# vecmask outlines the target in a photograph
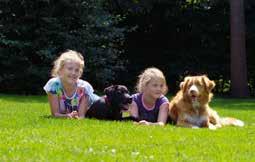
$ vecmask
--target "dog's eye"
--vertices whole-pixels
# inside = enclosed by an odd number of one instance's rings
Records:
[[[118,91],[117,90],[117,95],[122,95],[123,93],[124,92]]]
[[[201,87],[202,85],[199,83],[195,84],[197,87]]]

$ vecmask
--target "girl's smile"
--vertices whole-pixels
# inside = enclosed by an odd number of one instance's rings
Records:
[[[76,84],[77,81],[81,75],[80,68],[80,64],[76,62],[72,61],[67,61],[69,62],[66,62],[62,69],[60,71],[60,76],[63,82],[70,84]]]

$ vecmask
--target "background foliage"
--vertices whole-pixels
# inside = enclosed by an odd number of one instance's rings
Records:
[[[123,53],[120,47],[124,38],[123,31],[126,29],[117,27],[114,25],[122,19],[119,15],[114,16],[108,13],[104,8],[101,0],[59,0],[55,1],[37,0],[25,1],[12,0],[1,2],[1,35],[0,40],[1,48],[0,63],[2,72],[0,76],[1,80],[0,89],[7,91],[25,93],[36,93],[41,92],[42,86],[49,77],[52,66],[52,62],[63,50],[70,49],[76,50],[84,54],[86,63],[85,75],[87,80],[91,80],[94,84],[102,86],[115,79],[115,72],[118,70],[123,70],[124,61],[117,58]]]
[[[161,69],[166,75],[171,94],[176,91],[179,83],[185,75],[200,74],[206,74],[218,84],[214,92],[221,94],[228,94],[230,86],[230,55],[229,42],[230,38],[229,15],[229,1],[207,0],[196,1],[186,0],[132,0],[128,1],[120,0],[33,0],[20,1],[16,0],[2,0],[0,4],[0,67],[0,89],[4,92],[27,93],[42,93],[42,87],[49,78],[53,60],[58,54],[66,49],[78,50],[84,54],[86,61],[86,66],[83,79],[88,80],[96,89],[101,90],[109,84],[126,84],[132,91],[138,74],[147,67],[155,66]],[[255,26],[255,3],[251,0],[246,0],[246,26],[248,75],[249,87],[252,95],[254,95],[255,79],[255,60],[254,56]]]

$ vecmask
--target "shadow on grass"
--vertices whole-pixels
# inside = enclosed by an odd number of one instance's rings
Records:
[[[40,118],[49,119],[58,119],[60,118],[56,118],[51,115],[44,115],[40,116]]]
[[[38,117],[45,120],[76,120],[78,119],[74,119],[62,117],[55,117],[51,115],[42,115]]]
[[[47,100],[47,96],[33,96],[17,95],[12,95],[0,94],[0,100],[13,102],[24,103],[45,103],[49,102]]]

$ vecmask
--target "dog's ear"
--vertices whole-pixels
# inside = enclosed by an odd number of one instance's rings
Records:
[[[180,89],[183,90],[184,88],[184,81],[180,83]]]
[[[112,85],[104,89],[104,94],[105,92],[106,96],[110,97],[108,96],[112,96],[113,92],[115,92],[119,89],[119,85]]]
[[[120,86],[118,85],[113,85],[113,89],[116,90],[118,90]]]
[[[180,83],[180,89],[184,92],[187,88],[188,85],[190,81],[190,77],[185,77],[184,81]]]
[[[110,96],[112,91],[113,91],[114,88],[115,90],[115,86],[113,85],[110,86],[104,89],[104,94],[105,92],[106,96]]]
[[[118,89],[122,91],[120,92],[127,93],[129,94],[130,93],[128,89],[125,85],[118,85]]]
[[[203,75],[202,78],[202,82],[203,82],[205,86],[208,91],[208,93],[209,91],[210,93],[215,86],[215,82],[209,79],[207,76]]]

